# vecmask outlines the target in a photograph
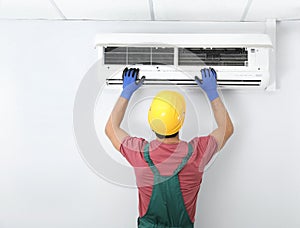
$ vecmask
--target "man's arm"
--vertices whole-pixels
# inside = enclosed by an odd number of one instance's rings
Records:
[[[204,90],[208,97],[211,102],[212,107],[215,119],[218,127],[209,135],[213,136],[216,140],[218,145],[218,150],[222,149],[226,142],[233,133],[234,128],[232,122],[228,113],[222,101],[219,97],[217,90],[217,86],[216,79],[217,75],[213,68],[207,69],[207,68],[201,70],[202,78],[202,82],[196,75],[195,79],[198,85]]]
[[[128,102],[133,93],[142,85],[145,77],[143,76],[137,84],[136,81],[138,79],[139,69],[137,68],[125,68],[122,75],[123,79],[123,90],[112,111],[105,128],[105,132],[108,137],[115,148],[119,151],[122,142],[125,137],[129,134],[120,127],[122,121],[126,110],[128,105]]]
[[[120,148],[121,143],[126,136],[128,136],[128,133],[121,128],[120,127],[122,121],[128,104],[128,100],[122,97],[120,97],[117,101],[109,118],[105,128],[105,132],[108,137],[116,149],[119,150]]]
[[[226,142],[233,133],[234,129],[232,122],[228,113],[221,99],[218,97],[211,102],[211,104],[216,122],[218,127],[209,135],[211,135],[216,139],[218,146],[218,150],[222,149]]]

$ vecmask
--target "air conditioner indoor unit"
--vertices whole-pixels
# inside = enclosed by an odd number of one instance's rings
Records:
[[[217,73],[217,81],[219,88],[239,89],[244,88],[254,88],[265,89],[269,86],[270,78],[270,52],[273,47],[272,41],[268,34],[186,34],[137,33],[109,33],[97,35],[95,44],[98,49],[98,55],[102,65],[113,72],[116,71],[120,72],[107,80],[107,85],[114,85],[122,84],[121,69],[126,66],[133,67],[139,67],[141,70],[141,74],[146,76],[145,85],[167,85],[172,84],[186,86],[196,86],[193,76],[198,75],[201,79],[200,69],[206,67],[211,67],[215,69]]]

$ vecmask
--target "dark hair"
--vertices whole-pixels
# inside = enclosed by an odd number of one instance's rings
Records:
[[[171,135],[162,135],[155,132],[156,136],[161,139],[168,138],[176,137],[177,136],[179,132],[177,132]]]

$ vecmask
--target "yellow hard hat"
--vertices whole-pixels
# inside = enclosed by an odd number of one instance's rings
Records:
[[[161,135],[171,135],[176,133],[179,131],[183,124],[185,116],[186,106],[185,100],[183,96],[179,93],[174,91],[165,90],[159,92],[154,98],[151,104],[148,114],[148,121],[152,130],[157,133]]]

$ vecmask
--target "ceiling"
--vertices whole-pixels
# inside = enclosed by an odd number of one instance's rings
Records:
[[[89,19],[90,20],[160,20],[201,21],[263,21],[269,18],[275,18],[278,20],[287,20],[300,19],[300,0],[205,0],[125,0],[36,0],[0,0],[0,19],[52,19],[75,20]]]

